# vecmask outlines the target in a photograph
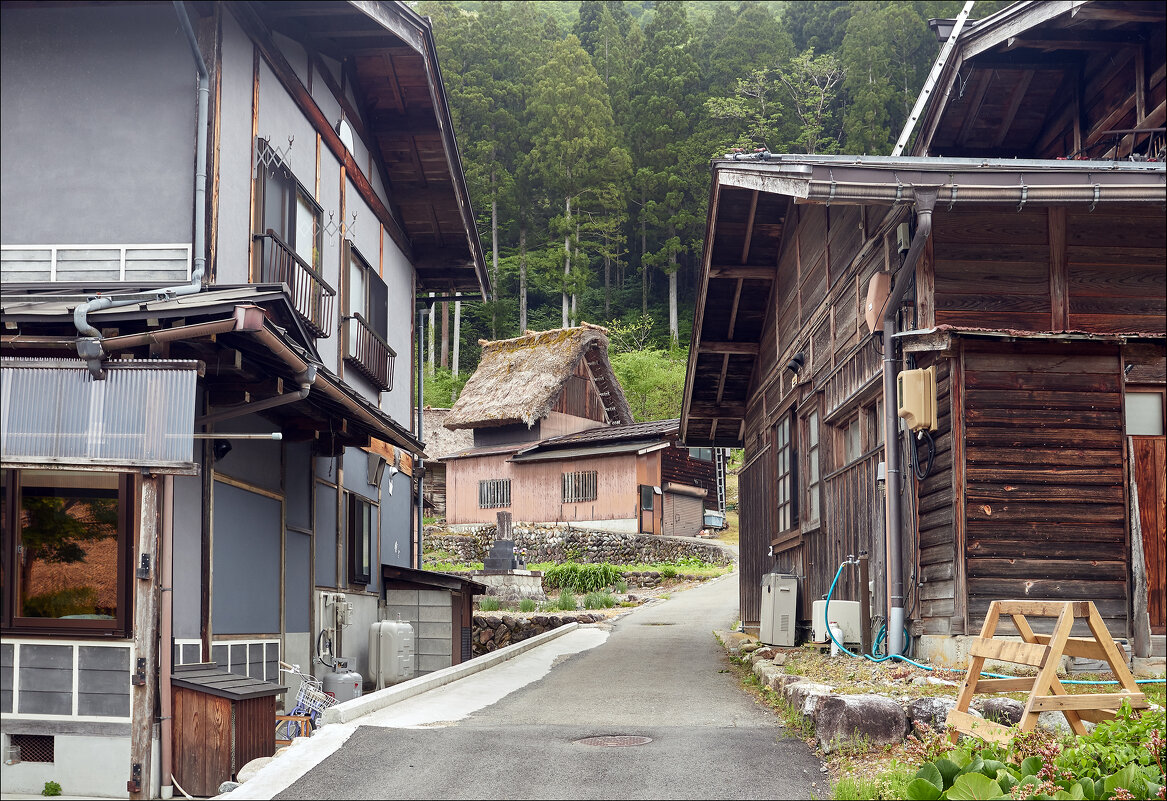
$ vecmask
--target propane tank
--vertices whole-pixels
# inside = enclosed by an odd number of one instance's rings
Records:
[[[335,699],[339,703],[360,697],[363,690],[363,680],[361,674],[349,669],[349,660],[341,658],[336,658],[333,672],[324,674],[322,683],[324,692]]]
[[[380,621],[372,624],[369,636],[369,663],[370,679],[378,690],[411,678],[414,673],[414,631],[411,624],[401,621],[398,614],[398,621]]]

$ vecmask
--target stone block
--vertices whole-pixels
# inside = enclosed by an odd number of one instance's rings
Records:
[[[921,723],[926,725],[934,731],[944,731],[948,714],[955,705],[955,699],[951,698],[931,697],[923,697],[912,700],[909,704],[907,710],[907,717],[909,724]]]
[[[763,686],[774,689],[775,679],[780,675],[785,675],[782,669],[769,660],[758,660],[753,666],[752,672],[759,678]]]
[[[831,686],[803,680],[787,684],[783,691],[787,700],[793,708],[799,711],[804,717],[813,718],[820,699],[831,694],[834,690]]]
[[[386,589],[386,600],[389,605],[417,605],[419,597],[419,590]]]
[[[996,697],[985,700],[982,705],[981,711],[985,719],[1007,726],[1013,726],[1020,722],[1024,709],[1024,705],[1014,699]]]
[[[813,717],[818,744],[826,753],[841,742],[853,739],[863,740],[873,745],[884,745],[902,742],[907,730],[907,717],[902,707],[892,699],[873,695],[828,695],[818,700]]]

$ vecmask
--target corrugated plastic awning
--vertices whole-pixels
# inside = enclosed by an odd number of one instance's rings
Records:
[[[105,380],[93,380],[85,361],[78,359],[32,358],[5,358],[0,361],[0,456],[6,466],[49,466],[78,468],[133,469],[149,468],[158,472],[196,474],[192,439],[198,361],[140,360],[126,363],[108,362]]]

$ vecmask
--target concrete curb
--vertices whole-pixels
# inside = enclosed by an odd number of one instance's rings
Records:
[[[325,710],[320,721],[320,725],[351,722],[356,718],[400,702],[502,663],[579,627],[579,622],[572,622],[460,664],[348,701],[336,705]]]

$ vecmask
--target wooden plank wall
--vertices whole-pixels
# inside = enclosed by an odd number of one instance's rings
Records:
[[[269,696],[235,701],[235,763],[236,771],[255,758],[272,756],[275,752],[275,696]]]
[[[938,429],[931,434],[936,448],[932,469],[925,481],[916,482],[919,574],[921,582],[919,612],[926,634],[953,634],[953,620],[957,615],[958,587],[957,534],[954,508],[957,502],[953,465],[953,443],[951,389],[951,364],[949,358],[920,353],[916,358],[917,367],[936,366]],[[919,447],[920,459],[926,458],[926,448]]]
[[[861,550],[867,550],[872,560],[870,573],[875,579],[876,590],[873,613],[878,615],[886,602],[886,589],[880,577],[885,574],[882,528],[875,537],[876,517],[882,524],[883,504],[876,491],[876,466],[882,459],[882,450],[878,450],[824,477],[824,504],[823,525],[818,531],[804,536],[806,578],[802,600],[802,617],[811,618],[812,602],[826,595],[840,563],[849,555],[858,555]],[[841,575],[833,599],[860,601],[860,589],[857,570],[848,566]]]
[[[174,758],[172,762],[175,777],[181,786],[195,796],[209,797],[218,794],[219,784],[231,778],[230,729],[230,700],[182,687],[174,687],[173,736]],[[272,734],[274,746],[274,723],[273,719]]]
[[[603,422],[607,422],[607,414],[585,359],[581,359],[574,372],[564,386],[552,410],[561,413]]]
[[[963,354],[963,401],[965,428],[965,523],[970,627],[979,627],[991,599],[1084,599],[1094,601],[1115,637],[1127,633],[1128,585],[1128,542],[1121,364],[1117,345],[1016,344],[966,345]]]
[[[698,459],[690,456],[688,448],[672,445],[660,452],[662,477],[662,482],[670,482],[702,488],[708,491],[705,501],[706,506],[716,505],[717,499],[716,467],[714,462]]]
[[[740,523],[739,556],[739,601],[743,625],[756,628],[760,623],[761,576],[770,570],[773,561],[768,554],[775,510],[773,506],[773,468],[769,446],[756,453],[754,458],[746,463],[739,473]]]

